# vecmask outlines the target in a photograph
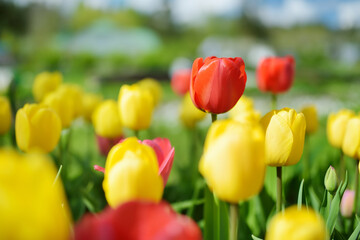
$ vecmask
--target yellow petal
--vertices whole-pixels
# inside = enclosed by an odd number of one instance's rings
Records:
[[[18,146],[22,151],[26,152],[29,150],[30,136],[31,138],[30,123],[28,117],[24,109],[19,109],[16,115],[15,124],[15,129],[16,141]]]
[[[118,137],[122,135],[123,131],[122,125],[120,117],[117,103],[113,100],[106,100],[99,105],[94,112],[92,117],[95,131],[97,134],[103,137],[109,138],[113,138]]]
[[[292,150],[288,159],[288,160],[285,165],[293,165],[297,163],[300,159],[302,155],[303,151],[305,136],[306,121],[304,115],[301,113],[299,113],[294,120],[291,127],[293,135],[293,141]]]
[[[12,114],[9,100],[6,98],[2,96],[0,96],[0,135],[4,134],[8,132],[11,126],[12,120]]]
[[[353,158],[358,159],[359,159],[360,143],[360,117],[354,117],[349,120],[347,124],[345,133],[344,135],[344,139],[342,147],[343,152],[347,155]]]
[[[266,133],[265,142],[266,160],[266,164],[270,166],[284,166],[289,158],[293,145],[293,134],[288,122],[283,117],[276,114],[271,119],[267,128]]]
[[[107,200],[110,206],[115,207],[124,202],[135,200],[146,200],[156,202],[160,201],[163,193],[163,184],[161,176],[155,171],[149,163],[133,156],[134,157],[127,157],[118,162],[108,171],[105,174],[103,185]]]

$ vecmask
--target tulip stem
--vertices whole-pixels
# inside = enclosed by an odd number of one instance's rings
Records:
[[[344,181],[345,173],[345,168],[346,170],[345,163],[344,154],[342,150],[340,150],[340,177],[341,181]]]
[[[356,163],[355,174],[355,189],[354,206],[354,210],[355,216],[358,212],[357,205],[358,199],[359,190],[358,192],[359,185],[358,187],[359,183],[358,185],[359,179],[359,159],[356,160],[357,165]]]
[[[277,213],[280,212],[282,204],[282,167],[280,166],[281,167],[276,167],[277,175],[277,190],[276,207],[276,211]]]
[[[216,121],[217,119],[217,114],[211,113],[211,115],[212,123]]]
[[[231,203],[230,206],[230,218],[229,235],[229,240],[237,240],[238,226],[238,219],[239,207],[238,203]]]
[[[277,95],[276,94],[272,94],[272,102],[271,100],[272,106],[272,110],[276,110],[277,108]]]
[[[139,130],[134,130],[134,136],[139,139]]]

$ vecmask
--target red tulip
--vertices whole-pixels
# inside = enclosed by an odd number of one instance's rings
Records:
[[[121,140],[125,137],[122,136],[114,138],[109,138],[103,137],[99,135],[96,135],[96,138],[99,150],[102,155],[107,156],[107,155],[111,148]]]
[[[85,215],[75,227],[75,240],[95,240],[100,239],[113,240],[117,239],[132,240],[180,240],[184,239],[189,240],[199,240],[202,238],[200,229],[193,220],[185,216],[180,215],[175,212],[168,203],[164,202],[157,203],[136,201],[132,201],[123,204],[114,209],[109,208],[97,215]]]
[[[173,73],[171,80],[171,86],[174,92],[182,96],[186,94],[189,90],[190,86],[191,70],[192,69],[179,69]]]
[[[243,94],[247,78],[245,70],[245,65],[243,59],[238,57],[234,58],[226,58],[208,57],[204,60],[198,57],[194,62],[192,68],[192,74],[190,82],[190,95],[195,106],[204,111],[218,114],[229,111],[237,102],[242,95]]]
[[[162,176],[163,180],[164,188],[166,184],[171,170],[174,158],[175,151],[174,147],[172,147],[170,142],[168,139],[164,138],[156,138],[152,140],[147,139],[142,141],[139,140],[139,142],[149,146],[155,151],[157,157],[159,169],[159,174]],[[102,172],[106,171],[101,167],[95,164],[94,169]],[[125,139],[121,139],[118,143],[121,143]]]
[[[261,91],[265,92],[269,91],[275,94],[287,91],[292,85],[294,78],[295,59],[291,56],[287,56],[285,57],[271,57],[263,59],[260,63],[257,69],[257,82],[258,86]]]

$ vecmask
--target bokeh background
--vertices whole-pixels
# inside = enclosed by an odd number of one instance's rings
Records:
[[[179,212],[185,205],[175,205],[179,201],[191,199],[195,183],[193,173],[188,171],[188,166],[200,158],[202,145],[210,122],[209,118],[203,122],[203,127],[198,131],[187,130],[180,124],[178,110],[181,100],[170,88],[171,73],[179,68],[190,67],[195,58],[215,55],[219,57],[242,57],[245,61],[248,78],[245,94],[253,98],[257,109],[264,114],[270,109],[271,96],[260,92],[256,87],[255,70],[260,59],[267,56],[280,55],[293,55],[296,60],[296,72],[294,86],[286,93],[279,96],[279,108],[287,106],[298,110],[306,104],[315,104],[320,115],[321,129],[309,140],[311,148],[303,154],[314,162],[313,174],[325,173],[330,159],[337,159],[338,153],[327,144],[325,129],[327,113],[346,107],[359,111],[360,73],[360,1],[349,0],[156,0],[0,0],[0,94],[9,93],[12,97],[15,111],[27,102],[34,102],[31,89],[35,76],[42,71],[61,71],[65,82],[72,82],[82,85],[85,91],[103,94],[104,98],[116,99],[122,84],[135,82],[148,76],[160,80],[164,91],[162,103],[155,111],[151,128],[140,133],[141,138],[168,137],[176,149],[174,165],[164,196]],[[104,165],[104,157],[99,156],[92,129],[76,122],[73,127],[72,142],[69,152],[73,153],[68,162],[70,170],[62,175],[75,221],[87,211],[100,211],[106,204],[101,188],[102,175],[93,171],[93,164]],[[284,174],[286,186],[291,201],[295,202],[297,191],[287,179],[299,183],[299,179],[290,178],[302,170],[296,167]],[[323,180],[319,177],[315,186],[323,186]]]

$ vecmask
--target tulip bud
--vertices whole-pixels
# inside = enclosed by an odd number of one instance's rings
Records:
[[[249,198],[259,193],[263,186],[264,182],[265,168],[264,133],[259,123],[252,124],[239,122],[231,120],[219,120],[212,124],[207,135],[204,148],[204,152],[199,163],[199,170],[206,180],[209,187],[216,195],[220,199],[228,202],[235,203]]]
[[[328,235],[325,223],[321,216],[317,214],[314,210],[310,209],[302,208],[299,211],[297,206],[292,206],[279,213],[274,216],[270,222],[267,230],[265,240],[287,240],[291,239],[302,240],[324,240],[328,239]]]
[[[48,72],[42,72],[36,76],[34,81],[32,90],[33,92],[34,97],[37,102],[41,102],[45,97],[48,94],[54,91],[61,85],[62,81],[62,74],[59,72],[52,72],[54,73]]]
[[[71,217],[65,193],[62,184],[60,177],[54,182],[57,172],[51,160],[42,155],[32,154],[20,154],[12,150],[6,150],[2,149],[0,152],[0,163],[2,170],[0,173],[0,189],[1,193],[0,210],[0,239],[71,239]]]
[[[0,135],[2,135],[8,132],[11,126],[12,120],[12,114],[9,100],[6,97],[0,96]]]
[[[318,120],[317,111],[316,107],[312,105],[313,106],[309,106],[302,108],[301,112],[304,114],[306,122],[306,133],[310,134],[316,132],[318,128]]]
[[[106,162],[103,187],[107,201],[111,207],[115,207],[122,203],[133,200],[145,200],[155,202],[160,202],[163,192],[163,182],[162,178],[159,174],[159,168],[156,155],[153,149],[146,145],[139,143],[136,138],[129,138],[114,146],[109,153]]]
[[[185,127],[190,128],[194,128],[197,122],[201,121],[202,120],[206,117],[206,113],[196,108],[192,101],[189,93],[187,93],[184,97],[182,101],[180,112],[180,117],[181,121]]]
[[[266,132],[265,142],[266,160],[266,164],[270,166],[287,166],[296,164],[300,159],[303,152],[306,123],[304,115],[301,113],[296,113],[296,111],[285,107],[284,109],[271,111],[262,118],[261,122]]]
[[[150,126],[153,111],[154,107],[154,100],[150,92],[141,88],[138,85],[134,84],[130,86],[128,85],[123,85],[120,90],[118,100],[118,105],[120,116],[121,121],[124,126],[129,128],[133,130],[137,130],[146,129]]]
[[[19,109],[16,115],[15,124],[15,129],[16,139],[18,146],[22,151],[27,152],[34,150],[39,150],[46,153],[51,152],[56,146],[60,138],[61,130],[61,121],[57,113],[52,109],[48,107],[37,104],[26,104],[23,108]]]
[[[95,110],[97,107],[102,101],[102,96],[96,94],[90,93],[85,93],[87,94],[83,94],[83,101],[82,99],[83,105],[83,112],[82,114],[85,120],[89,122],[91,122],[92,115]]]
[[[331,193],[335,192],[337,188],[337,175],[335,169],[331,166],[330,166],[327,171],[324,179],[324,183],[326,190],[330,192]]]
[[[61,85],[57,91],[58,91],[62,94],[66,95],[69,98],[72,103],[74,107],[74,110],[75,118],[79,117],[82,114],[83,110],[83,92],[80,86],[75,84],[64,84],[62,85]]]
[[[247,78],[245,70],[245,65],[243,59],[238,57],[234,58],[226,58],[208,57],[204,60],[198,57],[194,62],[192,68],[192,74],[190,82],[190,95],[196,107],[204,111],[217,114],[229,111],[237,102],[242,95],[244,91]]]
[[[341,201],[340,208],[341,215],[348,218],[352,217],[353,212],[354,208],[354,204],[355,192],[352,190],[348,190],[347,188],[344,193]]]
[[[177,94],[181,96],[185,95],[189,90],[190,86],[191,73],[191,69],[179,69],[173,73],[171,80],[171,86],[173,91]]]
[[[100,104],[95,110],[92,116],[92,120],[94,127],[96,135],[97,134],[103,137],[110,138],[116,138],[122,136],[123,131],[118,109],[118,107],[116,101],[112,100],[107,100],[100,103]]]
[[[350,118],[347,124],[344,136],[343,144],[342,145],[342,149],[344,153],[345,154],[355,159],[360,159],[360,117],[359,116]]]
[[[257,69],[256,74],[257,81],[258,87],[261,91],[266,92],[271,92],[274,94],[281,93],[287,91],[292,85],[294,78],[295,59],[291,56],[287,56],[285,57],[271,57],[263,59],[260,63]]]
[[[149,90],[153,98],[154,106],[157,106],[159,103],[162,97],[162,87],[160,83],[156,80],[152,78],[146,78],[141,80],[136,84],[139,86],[139,87],[145,90]]]
[[[333,146],[337,148],[341,148],[343,144],[344,137],[347,124],[350,118],[351,118],[356,115],[353,111],[345,109],[343,109],[336,113],[333,113],[329,114],[327,122],[327,135],[329,143]]]
[[[62,126],[62,128],[69,128],[75,116],[75,108],[74,104],[68,96],[64,91],[54,91],[47,95],[44,99],[42,103],[48,106],[53,109],[57,113],[61,120]]]
[[[256,111],[254,108],[253,100],[252,99],[245,96],[242,96],[234,107],[229,111],[229,115],[231,119],[242,122],[244,121],[255,122],[259,122],[261,117],[260,112]]]

